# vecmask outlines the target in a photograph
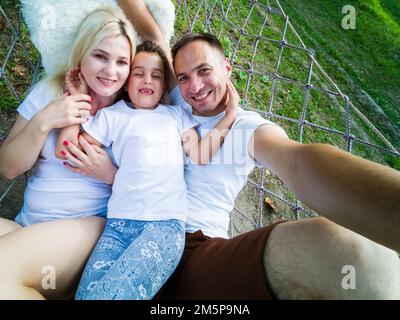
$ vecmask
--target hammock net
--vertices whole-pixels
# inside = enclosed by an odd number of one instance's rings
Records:
[[[393,159],[399,160],[400,154],[396,149],[364,115],[359,111],[323,69],[315,58],[316,52],[306,47],[278,0],[265,1],[221,0],[201,0],[195,1],[175,0],[176,18],[175,35],[172,42],[184,34],[192,32],[209,32],[218,36],[226,50],[226,54],[233,66],[233,81],[242,97],[241,104],[245,109],[254,111],[282,126],[291,138],[302,143],[319,142],[331,144],[362,157],[389,165]],[[18,9],[5,11],[0,4],[0,101],[2,110],[7,110],[0,119],[0,143],[5,139],[15,118],[12,112],[24,98],[28,88],[37,82],[42,75],[40,57],[30,41],[20,13]],[[238,197],[234,209],[231,213],[230,235],[232,236],[273,222],[279,219],[299,219],[317,215],[297,200],[294,194],[289,191],[277,177],[266,169],[255,169],[250,176],[247,184]],[[18,212],[22,202],[24,184],[29,173],[12,181],[0,180],[0,216],[10,218]]]

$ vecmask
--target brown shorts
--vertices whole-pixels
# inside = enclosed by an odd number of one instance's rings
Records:
[[[276,225],[286,221],[279,221],[273,224],[251,231],[229,239],[206,237],[200,230],[186,236],[185,249],[178,268],[156,296],[155,299],[169,300],[178,299],[240,299],[247,300],[271,299],[275,298],[268,284],[263,263],[263,253],[269,234]]]

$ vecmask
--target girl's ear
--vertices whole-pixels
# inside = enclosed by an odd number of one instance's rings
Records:
[[[228,58],[225,58],[225,67],[228,77],[230,77],[232,73],[232,67]]]

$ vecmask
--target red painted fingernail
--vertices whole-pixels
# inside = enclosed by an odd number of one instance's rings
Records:
[[[69,142],[68,144],[68,141],[64,141],[63,144],[64,146],[68,146]]]
[[[79,133],[77,137],[78,137],[78,140],[81,136]]]
[[[66,152],[67,151],[63,150],[61,152],[62,155],[66,156]]]
[[[63,162],[63,165],[66,166],[67,166],[67,162]]]

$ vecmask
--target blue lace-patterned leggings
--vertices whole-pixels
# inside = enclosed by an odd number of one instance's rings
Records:
[[[108,219],[103,233],[89,259],[84,272],[75,298],[79,300],[142,300],[151,299],[159,290],[175,270],[183,253],[185,236],[184,229],[184,222],[177,220],[153,221],[143,221],[123,219]]]

